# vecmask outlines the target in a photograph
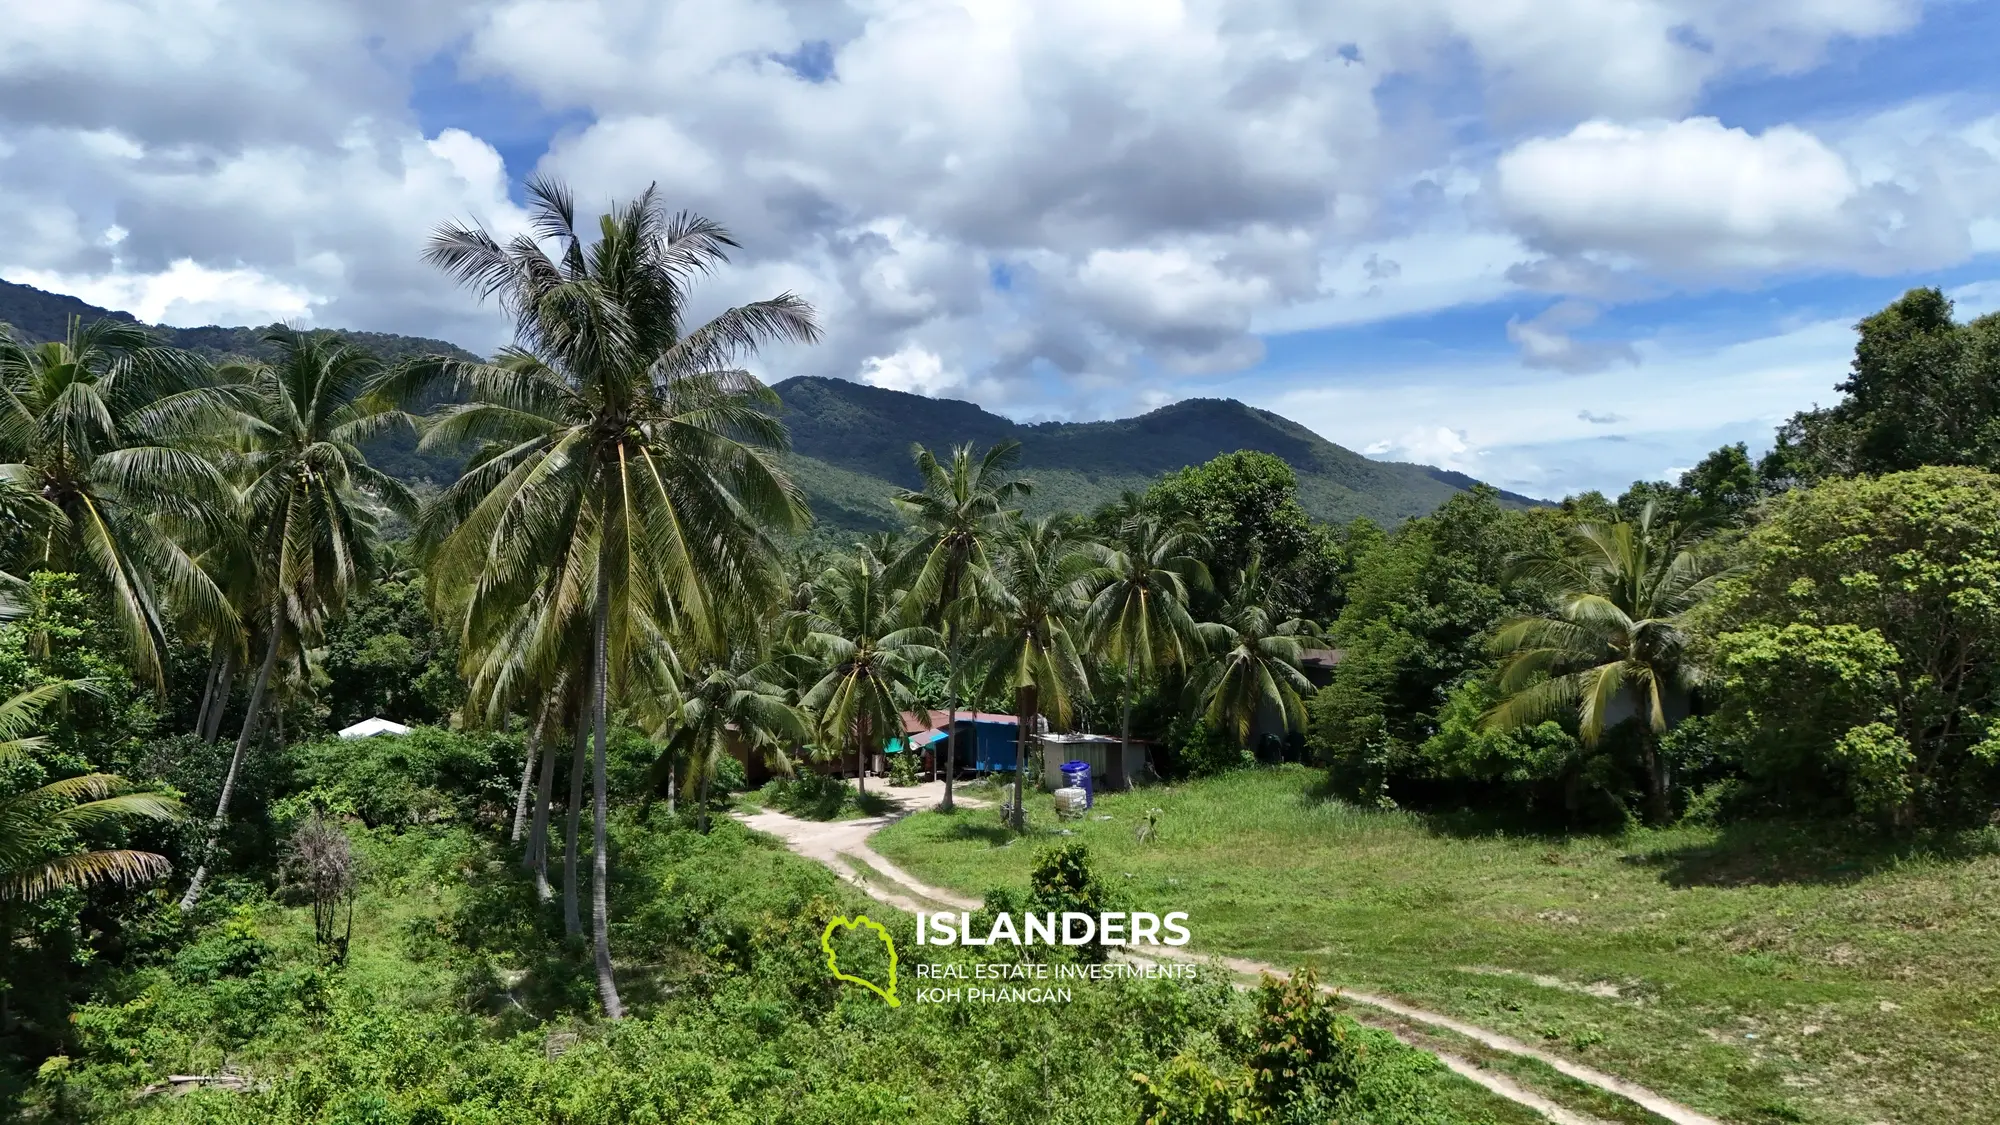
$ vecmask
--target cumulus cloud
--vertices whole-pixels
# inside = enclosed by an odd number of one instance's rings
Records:
[[[425,233],[445,218],[518,226],[507,169],[478,123],[426,129],[410,95],[419,67],[495,84],[570,122],[540,161],[594,205],[657,184],[668,200],[724,220],[745,247],[699,295],[697,313],[791,289],[818,305],[829,331],[821,346],[764,356],[762,374],[825,373],[939,394],[952,388],[1016,412],[1117,413],[1262,361],[1267,333],[1347,325],[1491,300],[1524,285],[1611,298],[1606,283],[1642,262],[1667,271],[1791,268],[1836,231],[1847,262],[1949,253],[1937,231],[1881,227],[1895,200],[1953,193],[1960,212],[1984,190],[1966,160],[1979,146],[1941,134],[1929,148],[1834,143],[1794,129],[1748,133],[1681,121],[1714,78],[1744,71],[1788,73],[1814,64],[1830,42],[1896,33],[1916,17],[1916,0],[1547,0],[1371,0],[1349,5],[1239,0],[1134,5],[1122,0],[743,0],[725,5],[676,0],[298,0],[0,2],[0,276],[34,278],[169,319],[296,318],[498,344],[505,328],[418,259]],[[1565,312],[1509,327],[1528,361],[1570,372],[1629,358],[1617,345],[1580,340]],[[1681,193],[1736,193],[1719,217],[1646,180],[1651,170],[1686,159]],[[1467,95],[1484,107],[1488,143],[1464,144]],[[1564,184],[1550,171],[1574,160],[1588,182]],[[1526,132],[1550,134],[1512,147],[1495,170],[1491,153]]]
[[[1863,130],[1844,153],[1812,133],[1786,124],[1755,133],[1706,117],[1628,125],[1594,119],[1562,136],[1528,140],[1502,155],[1496,165],[1498,200],[1508,216],[1549,259],[1523,268],[1516,277],[1554,289],[1592,290],[1620,272],[1642,267],[1682,278],[1753,277],[1781,271],[1830,267],[1885,273],[1945,264],[1970,252],[1971,223],[2000,200],[1993,188],[1945,191],[1945,179],[2000,171],[1994,152],[1941,138],[1892,152]]]
[[[1474,447],[1468,430],[1429,424],[1409,429],[1395,438],[1378,440],[1363,448],[1366,454],[1388,460],[1420,463],[1463,472],[1476,472],[1482,451]]]
[[[861,380],[873,386],[935,397],[941,392],[955,388],[962,382],[961,376],[946,370],[942,357],[915,345],[910,345],[890,355],[869,357],[862,362]]]

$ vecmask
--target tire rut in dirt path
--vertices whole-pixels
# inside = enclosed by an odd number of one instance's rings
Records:
[[[812,822],[769,810],[755,815],[733,814],[749,827],[779,837],[793,852],[820,862],[876,900],[910,913],[937,909],[976,910],[982,902],[917,880],[866,845],[871,834],[917,809],[908,807],[886,816],[839,822]],[[1407,1021],[1442,1029],[1472,1040],[1496,1052],[1534,1060],[1574,1080],[1626,1100],[1672,1125],[1721,1125],[1725,1123],[1632,1082],[1551,1053],[1507,1035],[1376,994],[1322,984],[1323,991]],[[1556,1125],[1601,1125],[1598,1118],[1567,1109],[1512,1079],[1430,1045],[1411,1044],[1438,1057],[1449,1069],[1502,1097],[1542,1114]],[[1261,961],[1162,947],[1131,960],[1153,959],[1219,965],[1236,976],[1238,987],[1250,987],[1245,978],[1288,977],[1288,971]],[[860,863],[892,883],[887,887],[868,877],[856,864]],[[1382,1027],[1378,1021],[1363,1018],[1362,1022]]]

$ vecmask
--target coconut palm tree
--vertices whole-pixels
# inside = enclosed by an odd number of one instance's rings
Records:
[[[682,762],[686,764],[687,786],[694,794],[700,833],[709,831],[709,789],[722,758],[728,756],[730,739],[740,739],[748,753],[766,753],[778,762],[781,770],[790,774],[791,763],[783,748],[807,737],[806,719],[787,701],[783,689],[762,678],[756,670],[740,672],[712,664],[682,690],[653,735],[663,746],[652,772],[652,789],[666,784]]]
[[[230,392],[213,385],[207,366],[189,354],[165,346],[138,325],[103,318],[86,325],[73,318],[64,340],[27,345],[0,326],[0,473],[48,504],[33,534],[10,538],[0,568],[64,570],[78,575],[107,605],[139,675],[163,686],[164,601],[205,622],[221,626],[232,621],[231,606],[177,538],[178,532],[214,525],[227,516],[231,493],[213,463],[193,445],[224,416]]]
[[[183,815],[179,803],[162,793],[121,791],[127,784],[114,774],[94,773],[58,780],[0,800],[0,899],[33,900],[53,890],[108,881],[130,885],[164,875],[171,866],[166,858],[154,853],[125,849],[78,849],[77,832],[132,819],[177,820]],[[90,681],[55,681],[22,692],[0,703],[0,769],[9,769],[40,747],[45,739],[28,733],[44,706],[73,692],[95,692]]]
[[[1658,739],[1670,726],[1670,714],[1699,681],[1699,668],[1687,658],[1686,615],[1715,591],[1718,582],[1732,572],[1720,557],[1701,550],[1692,530],[1664,520],[1650,501],[1634,521],[1578,523],[1558,552],[1519,561],[1516,570],[1556,591],[1548,614],[1511,620],[1498,629],[1490,648],[1502,660],[1498,684],[1505,698],[1486,715],[1485,722],[1496,730],[1532,726],[1548,719],[1573,719],[1585,744],[1595,745],[1608,727],[1635,718],[1647,788],[1647,819],[1657,825],[1671,818],[1669,768],[1658,751]]]
[[[688,649],[688,661],[723,653],[736,604],[765,600],[775,592],[772,533],[802,527],[807,515],[802,496],[774,461],[786,431],[769,413],[776,396],[735,363],[767,342],[817,339],[811,308],[791,293],[731,309],[696,327],[686,322],[691,284],[724,263],[734,240],[710,219],[668,212],[652,189],[599,220],[596,242],[586,244],[567,188],[538,178],[528,184],[532,230],[504,243],[480,226],[445,225],[436,230],[425,257],[483,297],[495,297],[514,322],[515,342],[492,363],[437,359],[412,366],[397,390],[450,389],[454,401],[426,422],[425,444],[485,443],[471,467],[428,508],[418,527],[441,582],[464,591],[468,630],[483,631],[486,619],[506,619],[545,586],[555,590],[554,619],[587,616],[591,627],[585,710],[594,738],[593,925],[599,991],[608,1016],[622,1016],[608,947],[606,745],[609,701],[624,696],[647,665],[638,655],[659,646]]]
[[[1019,459],[1019,442],[1002,441],[976,459],[971,443],[953,448],[948,467],[922,444],[912,444],[912,456],[923,484],[919,489],[898,491],[891,500],[910,522],[914,536],[894,564],[892,580],[899,580],[910,593],[905,605],[943,637],[947,704],[945,787],[941,811],[953,811],[956,768],[956,722],[965,642],[976,619],[980,592],[991,582],[993,557],[1018,512],[1008,506],[1033,491],[1031,482],[1010,476]]]
[[[1016,829],[1024,828],[1024,781],[1040,715],[1046,714],[1056,726],[1068,726],[1078,698],[1087,691],[1087,676],[1079,642],[1079,624],[1089,605],[1090,583],[1097,564],[1084,548],[1086,542],[1064,521],[1046,518],[1020,525],[997,557],[984,611],[985,635],[979,660],[987,670],[986,691],[1014,690],[1020,727],[1010,820]]]
[[[249,691],[244,719],[224,780],[203,857],[179,905],[190,912],[199,900],[244,758],[259,729],[271,680],[284,651],[300,658],[319,639],[330,616],[367,587],[378,569],[379,523],[384,506],[413,517],[418,505],[406,487],[368,464],[359,444],[408,420],[375,392],[383,367],[373,355],[326,333],[303,333],[280,325],[263,334],[276,358],[227,368],[220,375],[243,390],[248,406],[239,415],[240,445],[224,464],[241,483],[242,524],[250,531],[255,610],[249,617],[259,632],[263,656]]]
[[[1230,598],[1220,610],[1218,621],[1197,626],[1209,655],[1193,688],[1212,727],[1230,733],[1240,746],[1247,746],[1258,713],[1266,704],[1276,708],[1287,732],[1303,729],[1305,721],[1304,696],[1313,690],[1301,668],[1306,640],[1318,631],[1315,623],[1302,619],[1278,620],[1270,605],[1270,592],[1262,577],[1259,562],[1255,557],[1238,576]]]
[[[1099,566],[1099,586],[1084,616],[1085,631],[1094,652],[1123,669],[1121,697],[1121,750],[1129,756],[1132,693],[1136,679],[1165,667],[1190,667],[1203,653],[1199,631],[1188,610],[1190,589],[1205,590],[1211,584],[1206,566],[1191,553],[1199,547],[1199,538],[1151,515],[1139,514],[1120,523],[1114,543],[1087,543],[1085,551]]]
[[[855,753],[857,786],[865,791],[865,757],[870,750],[902,735],[902,713],[917,706],[915,677],[921,663],[942,660],[935,631],[923,625],[908,625],[881,561],[863,548],[821,577],[819,600],[802,619],[804,653],[815,662],[819,677],[803,695],[800,705],[815,716],[822,746],[851,749]]]

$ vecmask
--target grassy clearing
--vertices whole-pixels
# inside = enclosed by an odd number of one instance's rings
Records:
[[[1244,772],[1188,785],[1104,796],[1091,817],[1057,826],[1045,798],[1030,801],[1031,836],[1009,844],[991,810],[912,816],[874,836],[872,846],[919,878],[976,895],[991,887],[1022,889],[1034,853],[1063,828],[1091,845],[1106,876],[1147,910],[1187,909],[1197,948],[1317,968],[1328,981],[1396,996],[1485,1025],[1645,1084],[1732,1122],[1932,1122],[1971,1125],[2000,1120],[2000,851],[1990,831],[1921,848],[1869,843],[1826,829],[1757,825],[1563,837],[1514,836],[1454,818],[1358,810],[1315,796],[1316,773],[1296,767]],[[1157,842],[1139,843],[1133,830],[1148,808],[1160,807]]]

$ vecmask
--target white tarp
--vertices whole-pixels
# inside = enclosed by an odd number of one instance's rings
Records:
[[[401,735],[410,733],[410,727],[379,717],[372,717],[338,731],[338,737],[342,739],[360,739],[384,734]]]

